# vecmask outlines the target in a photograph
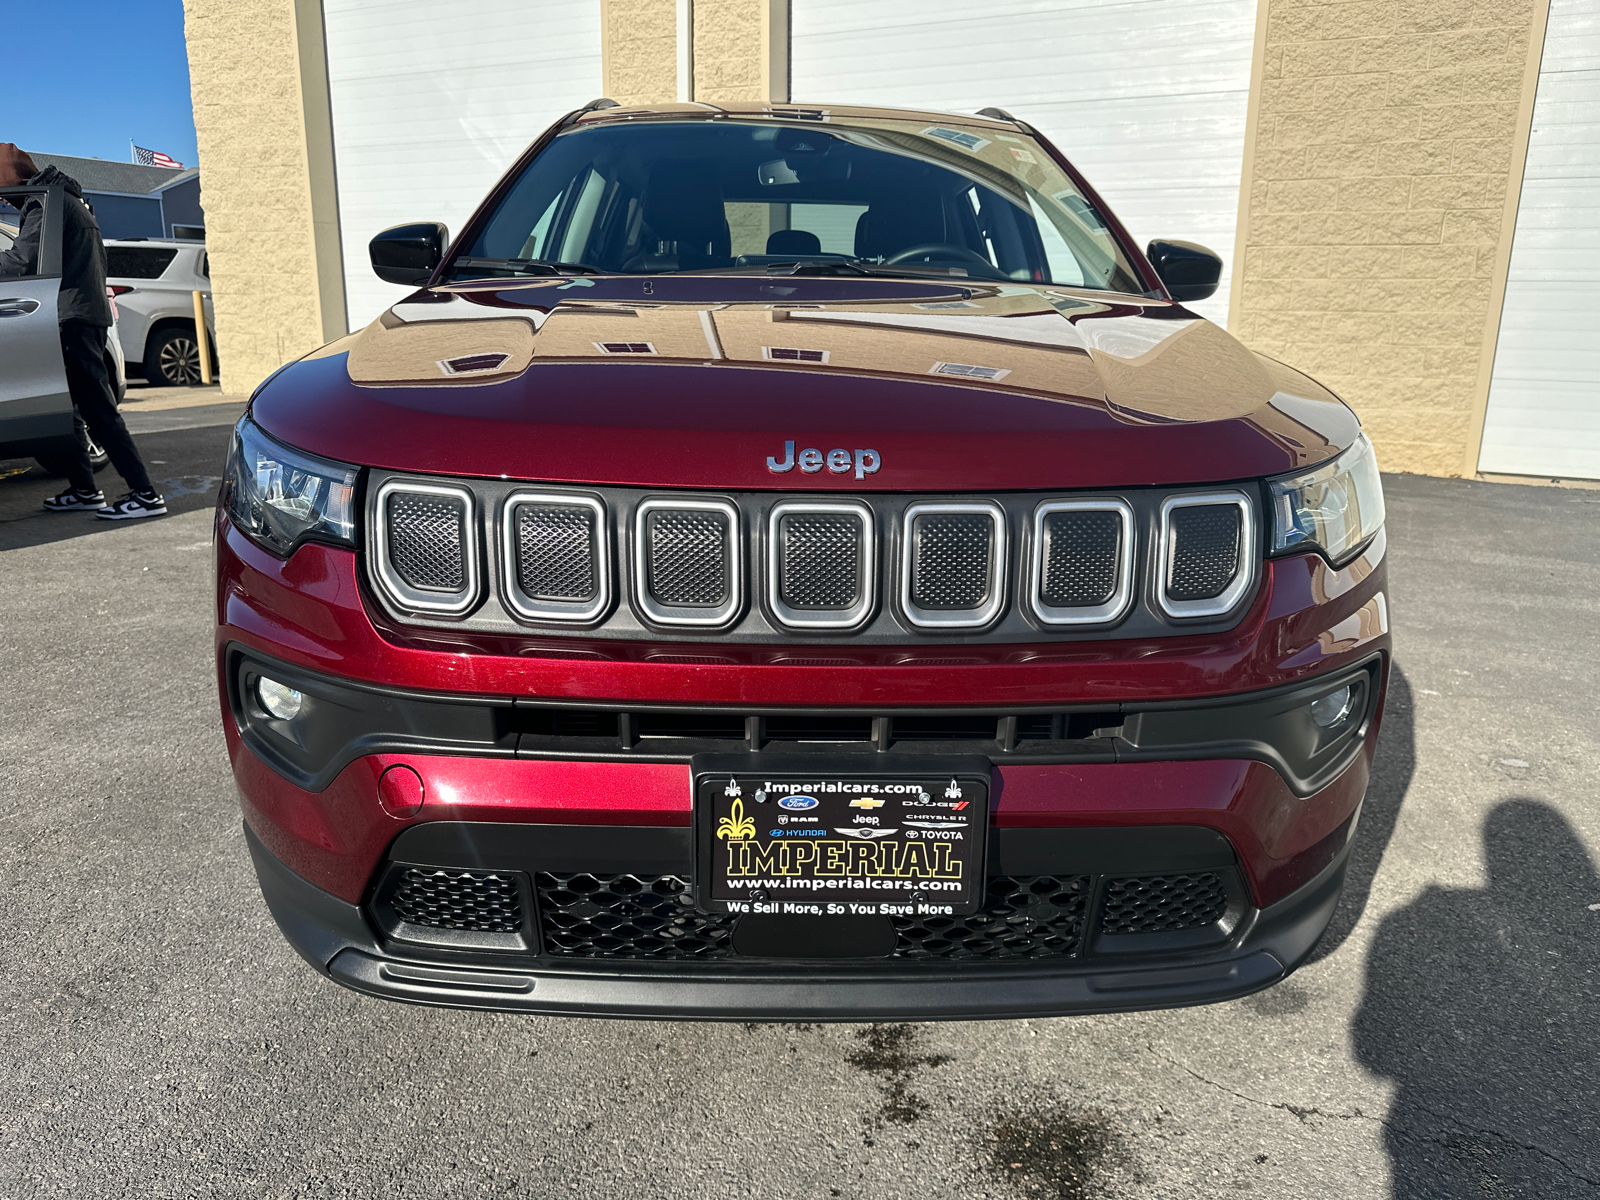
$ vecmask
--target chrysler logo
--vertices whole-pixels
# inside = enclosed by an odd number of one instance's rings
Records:
[[[825,466],[833,474],[846,474],[853,468],[858,481],[878,472],[881,466],[881,455],[874,449],[856,449],[852,451],[840,448],[830,450],[826,454],[815,448],[802,449],[797,456],[794,440],[787,440],[781,460],[776,456],[767,457],[766,464],[769,471],[778,474],[788,473],[797,465],[804,474],[816,474]]]

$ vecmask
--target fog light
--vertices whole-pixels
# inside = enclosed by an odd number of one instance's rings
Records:
[[[1313,721],[1322,728],[1332,728],[1343,722],[1350,715],[1354,697],[1352,686],[1347,685],[1311,703],[1310,710]]]
[[[302,709],[304,700],[302,693],[270,678],[260,676],[256,685],[256,691],[263,709],[272,716],[278,719],[288,721],[296,717]]]

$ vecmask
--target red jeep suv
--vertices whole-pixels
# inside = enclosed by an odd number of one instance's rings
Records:
[[[1351,410],[1307,376],[1252,351],[1183,305],[1214,293],[1222,263],[1203,246],[1158,240],[1145,253],[1052,145],[1000,109],[976,117],[867,108],[692,104],[630,109],[600,100],[558,122],[523,155],[453,242],[439,224],[398,226],[370,244],[377,274],[415,289],[366,328],[287,366],[259,388],[236,432],[216,519],[218,687],[250,847],[267,902],[288,940],[320,973],[373,996],[438,1005],[546,1013],[781,1020],[1013,1017],[1186,1005],[1240,996],[1280,980],[1305,958],[1332,916],[1369,773],[1389,663],[1382,493],[1372,450]]]

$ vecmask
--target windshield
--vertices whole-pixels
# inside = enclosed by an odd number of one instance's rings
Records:
[[[721,120],[652,120],[579,127],[560,134],[527,168],[447,275],[456,280],[564,270],[635,274],[694,272],[776,272],[964,276],[976,279],[1035,282],[1137,293],[1144,289],[1099,213],[1037,142],[1024,136],[935,125],[923,121],[839,120],[820,125]]]

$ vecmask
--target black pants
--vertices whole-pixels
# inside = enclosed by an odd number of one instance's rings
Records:
[[[148,474],[116,405],[114,388],[105,364],[109,328],[77,320],[67,320],[60,324],[60,337],[69,392],[77,413],[96,442],[106,449],[112,463],[132,491],[153,491]],[[71,485],[81,491],[95,491],[94,475],[86,447],[79,440],[74,446],[68,478]]]

